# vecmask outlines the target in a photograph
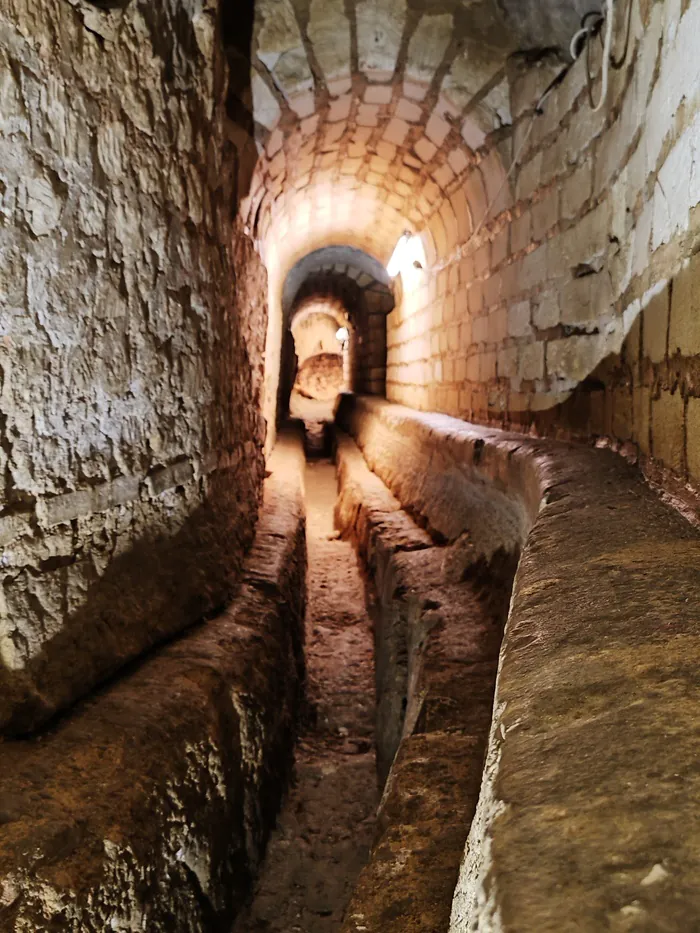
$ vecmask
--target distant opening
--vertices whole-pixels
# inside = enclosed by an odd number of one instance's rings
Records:
[[[319,297],[305,302],[294,317],[291,328],[296,358],[296,372],[292,390],[291,408],[299,408],[302,400],[316,402],[333,403],[338,394],[349,387],[349,367],[350,325],[343,305],[336,299]]]
[[[283,294],[283,313],[286,324],[282,344],[280,379],[279,411],[306,420],[331,421],[335,400],[340,392],[348,390],[364,394],[384,395],[386,379],[386,316],[394,308],[395,298],[385,267],[366,252],[347,246],[329,246],[312,252],[298,262],[286,277]]]

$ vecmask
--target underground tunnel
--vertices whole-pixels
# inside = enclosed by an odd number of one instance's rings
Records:
[[[18,0],[5,0],[0,15],[0,930],[10,933],[520,933],[690,931],[700,927],[700,779],[697,768],[700,559],[700,55],[700,0]]]

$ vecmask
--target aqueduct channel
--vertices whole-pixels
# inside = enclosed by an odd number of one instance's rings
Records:
[[[0,22],[0,929],[13,933],[135,931],[154,933],[437,933],[686,932],[700,925],[697,701],[700,477],[699,55],[700,0],[84,0],[4,0]]]

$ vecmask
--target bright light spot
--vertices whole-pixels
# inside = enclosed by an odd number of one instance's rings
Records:
[[[340,327],[336,333],[336,339],[341,342],[345,342],[348,339],[349,335],[348,329],[345,327]]]
[[[406,231],[399,240],[387,266],[387,274],[393,279],[400,274],[404,276],[424,268],[426,261],[421,237]]]

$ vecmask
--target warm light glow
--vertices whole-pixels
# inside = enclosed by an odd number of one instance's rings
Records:
[[[404,276],[408,273],[423,269],[425,265],[425,254],[421,238],[406,231],[399,240],[387,266],[387,274],[393,279],[400,274]]]
[[[387,266],[387,273],[392,278],[396,277],[400,272],[403,266],[411,237],[410,232],[405,232],[401,237],[396,245],[395,249]]]
[[[336,333],[336,339],[341,342],[345,342],[348,338],[349,334],[347,327],[340,327]]]

